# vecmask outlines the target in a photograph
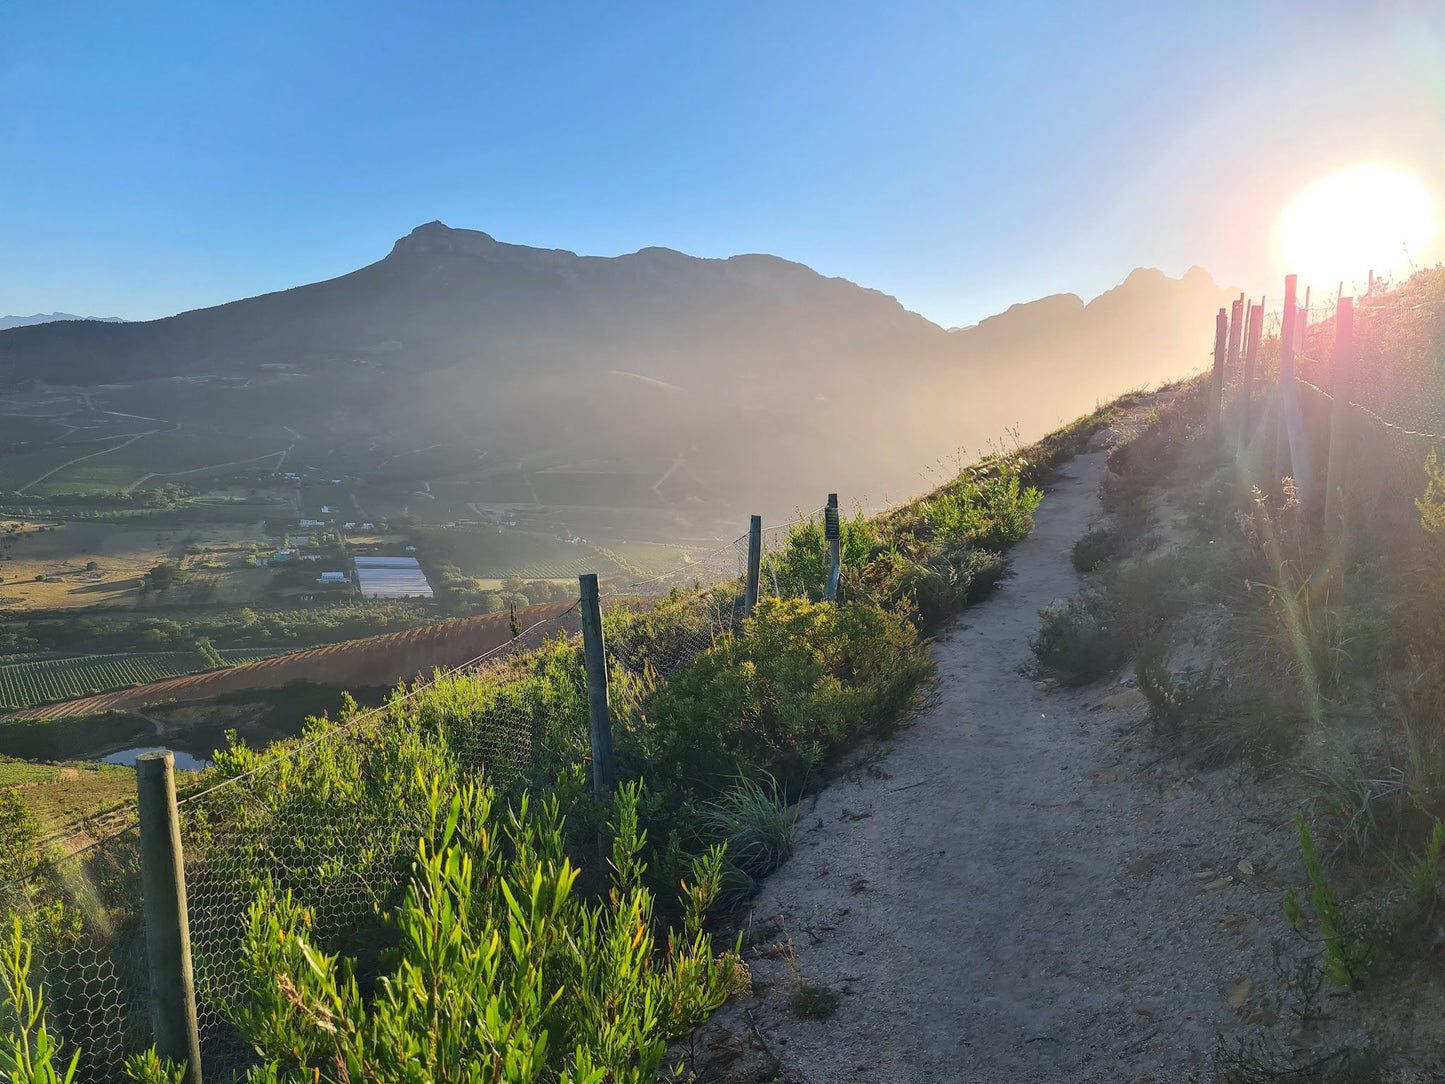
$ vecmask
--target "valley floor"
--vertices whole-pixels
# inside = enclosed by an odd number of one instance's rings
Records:
[[[1217,1036],[1268,1032],[1271,1041],[1307,1045],[1273,976],[1271,943],[1290,934],[1280,914],[1281,876],[1294,879],[1298,859],[1288,797],[1278,787],[1240,788],[1229,771],[1196,775],[1148,741],[1143,700],[1129,680],[1067,691],[1029,676],[1038,609],[1080,589],[1068,551],[1096,515],[1106,455],[1078,456],[1049,484],[1034,534],[1012,552],[1015,575],[989,600],[970,609],[934,646],[941,679],[937,703],[875,758],[827,787],[800,819],[796,853],[763,885],[744,938],[758,994],[727,1007],[698,1035],[690,1062],[703,1080],[866,1081],[1156,1081],[1205,1079]]]

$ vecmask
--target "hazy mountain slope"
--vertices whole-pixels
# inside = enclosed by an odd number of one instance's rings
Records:
[[[92,321],[112,323],[124,322],[118,317],[87,317],[66,313],[57,312],[47,314],[39,313],[28,316],[10,316],[0,317],[0,331],[40,324],[62,321]]]
[[[136,413],[195,413],[238,426],[284,423],[310,435],[330,435],[336,454],[359,462],[357,449],[417,447],[420,440],[461,440],[485,459],[587,461],[599,469],[668,474],[665,500],[734,493],[802,495],[829,489],[875,498],[904,496],[920,487],[919,464],[966,446],[971,451],[1015,425],[1028,437],[1129,387],[1167,379],[1198,365],[1209,347],[1198,331],[1225,298],[1201,270],[1174,281],[1147,270],[1087,305],[1071,294],[1022,305],[969,329],[946,332],[888,296],[765,254],[703,260],[659,247],[609,259],[500,243],[486,234],[432,222],[401,238],[384,259],[342,277],[150,322],[49,324],[0,332],[0,382],[115,383],[159,377],[237,375],[245,379],[169,387],[164,408],[136,392]]]

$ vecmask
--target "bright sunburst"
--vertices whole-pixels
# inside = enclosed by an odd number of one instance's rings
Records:
[[[1322,283],[1361,281],[1371,269],[1378,274],[1402,270],[1409,256],[1416,256],[1431,237],[1436,224],[1429,194],[1420,182],[1404,171],[1381,165],[1365,165],[1323,179],[1304,192],[1286,212],[1280,238],[1282,252],[1290,269],[1306,281]]]

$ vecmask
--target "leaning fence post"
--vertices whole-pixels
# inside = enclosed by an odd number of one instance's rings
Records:
[[[1327,524],[1333,524],[1343,513],[1343,472],[1348,461],[1350,424],[1349,406],[1353,392],[1351,383],[1354,298],[1342,296],[1337,302],[1335,351],[1330,374],[1332,399],[1330,413],[1328,454],[1327,458],[1325,507]]]
[[[748,553],[747,558],[747,573],[744,618],[752,617],[759,595],[761,551],[762,520],[760,515],[752,515],[750,520]]]
[[[1246,313],[1242,294],[1240,299],[1233,302],[1231,306],[1228,343],[1225,367],[1225,379],[1226,385],[1230,378],[1238,376]]]
[[[825,511],[825,537],[829,545],[830,566],[824,593],[824,601],[836,601],[837,597],[841,570],[841,532],[839,515],[838,498],[836,492],[828,495],[828,501]]]
[[[607,668],[599,601],[598,580],[596,574],[583,574],[579,576],[585,672],[589,713],[594,798],[601,802],[613,784],[612,738]]]
[[[1216,329],[1213,357],[1213,373],[1209,411],[1211,422],[1218,422],[1220,416],[1224,377],[1226,346],[1228,338],[1228,319],[1225,308],[1221,307],[1216,316]]]
[[[1241,400],[1246,405],[1250,402],[1257,358],[1262,336],[1264,313],[1264,298],[1260,304],[1250,306],[1247,343],[1245,350],[1242,383]]]
[[[166,750],[139,755],[136,762],[142,890],[154,1038],[158,1055],[184,1066],[184,1084],[201,1084],[202,1078],[183,855],[175,791],[173,753]]]

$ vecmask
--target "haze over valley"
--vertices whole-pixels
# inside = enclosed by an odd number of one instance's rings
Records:
[[[193,486],[233,460],[342,478],[373,515],[411,513],[431,522],[476,518],[471,505],[594,510],[565,517],[574,527],[653,538],[727,534],[755,510],[777,517],[833,491],[868,508],[911,496],[930,485],[929,465],[972,457],[1012,433],[1025,441],[1125,390],[1176,378],[1204,364],[1209,344],[1195,331],[1230,295],[1197,267],[1179,280],[1141,269],[1095,300],[1059,295],[1018,304],[972,327],[945,330],[881,293],[771,255],[700,259],[658,247],[610,258],[531,248],[432,221],[399,240],[382,260],[338,278],[145,323],[49,323],[0,333],[0,378],[11,411],[108,432],[125,415],[145,417],[152,433],[38,480],[54,449],[42,428],[7,433],[1,487],[38,496],[99,486],[84,475],[103,466],[117,489],[173,478]]]

